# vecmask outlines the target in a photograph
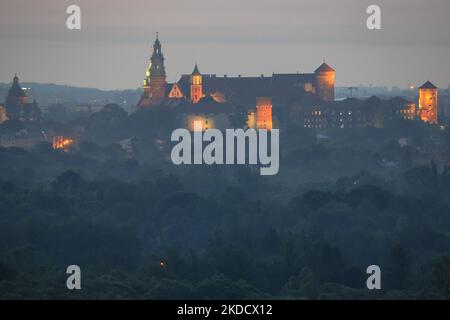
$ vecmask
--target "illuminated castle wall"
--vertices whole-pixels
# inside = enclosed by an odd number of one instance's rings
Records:
[[[259,129],[264,129],[271,130],[273,129],[272,108],[272,98],[268,97],[259,97],[257,98],[256,109],[256,128]]]
[[[432,124],[438,124],[438,88],[431,83],[432,82],[427,81],[426,83],[419,88],[419,118],[423,121]]]
[[[202,126],[202,131],[216,128],[215,124],[215,120],[213,116],[205,115],[187,115],[185,119],[186,123],[186,128],[191,131],[196,131],[195,124],[201,122]]]

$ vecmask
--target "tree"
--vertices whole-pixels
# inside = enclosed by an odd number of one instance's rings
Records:
[[[432,293],[436,293],[441,297],[445,299],[450,299],[450,255],[444,255],[434,262],[432,266],[432,270],[429,279],[430,288]]]

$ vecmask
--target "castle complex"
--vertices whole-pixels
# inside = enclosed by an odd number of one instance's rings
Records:
[[[317,101],[330,102],[334,101],[334,92],[335,70],[324,62],[314,73],[302,74],[298,73],[286,74],[274,74],[270,77],[261,76],[257,77],[230,77],[226,76],[220,77],[213,74],[202,74],[196,64],[190,75],[182,75],[176,83],[167,83],[161,43],[157,35],[143,87],[144,91],[136,109],[146,108],[162,104],[177,108],[186,115],[187,127],[191,126],[191,121],[203,121],[206,128],[213,126],[221,127],[219,123],[225,124],[226,120],[224,115],[236,112],[245,112],[249,115],[247,123],[249,127],[273,129],[272,107],[287,107],[293,101],[307,97],[313,98]]]
[[[229,77],[225,75],[221,77],[211,74],[202,74],[196,64],[191,74],[182,75],[176,83],[167,83],[161,43],[157,35],[143,87],[144,92],[137,106],[137,110],[163,104],[175,110],[183,117],[187,128],[193,130],[193,121],[202,121],[203,129],[214,128],[226,128],[234,125],[230,120],[235,114],[246,114],[247,119],[245,123],[247,127],[270,130],[277,126],[277,116],[302,124],[306,128],[316,129],[333,128],[352,128],[366,126],[383,127],[386,121],[398,118],[408,120],[419,120],[432,124],[438,124],[438,89],[428,81],[419,90],[418,105],[400,98],[395,98],[384,102],[374,97],[366,101],[351,99],[335,101],[335,85],[336,71],[324,61],[313,73],[272,74],[269,78],[263,75],[256,77]]]

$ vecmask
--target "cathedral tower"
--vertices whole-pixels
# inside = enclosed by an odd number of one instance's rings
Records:
[[[144,86],[143,84],[144,93],[140,100],[138,104],[138,108],[144,107],[148,107],[159,103],[165,98],[166,88],[166,75],[164,63],[164,56],[161,49],[161,45],[157,32],[156,39],[153,46],[153,51],[152,55],[150,59],[150,64],[146,71],[146,77],[144,80]]]
[[[432,124],[438,124],[438,88],[429,81],[428,81],[419,88],[419,118],[423,121]]]
[[[197,103],[202,99],[203,95],[202,80],[202,76],[196,64],[195,67],[191,75],[190,80],[190,96],[191,100],[193,103]]]
[[[335,77],[336,73],[334,69],[324,62],[319,68],[315,70],[316,89],[316,93],[319,98],[325,101],[334,101],[335,97],[334,88],[335,90]]]

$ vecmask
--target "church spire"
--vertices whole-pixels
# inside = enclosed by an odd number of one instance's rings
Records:
[[[151,57],[150,74],[150,76],[161,76],[165,77],[164,56],[162,52],[161,47],[162,47],[159,38],[159,34],[157,31],[156,35],[156,39],[153,48],[153,53]]]
[[[196,63],[193,71],[192,74],[194,76],[202,75],[201,74],[198,68],[197,64]]]

